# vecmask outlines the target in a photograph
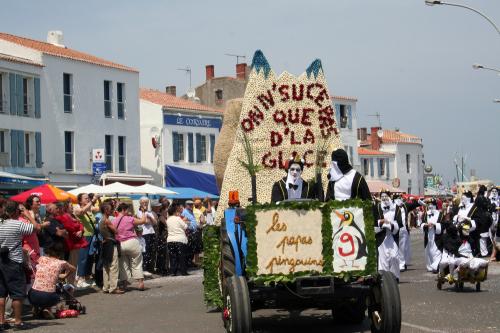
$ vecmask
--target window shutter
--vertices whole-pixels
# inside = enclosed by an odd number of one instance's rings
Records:
[[[16,75],[12,73],[9,73],[9,80],[10,100],[10,114],[13,115],[17,114],[17,102],[16,95],[17,97],[16,90]]]
[[[194,163],[194,149],[193,144],[194,146],[193,137],[193,133],[188,133],[188,160],[190,163]]]
[[[173,161],[175,162],[179,161],[179,157],[178,140],[178,133],[176,132],[174,132],[172,133],[173,137]]]
[[[213,159],[215,143],[215,135],[211,134],[210,137],[210,160],[212,164],[214,160],[215,159]]]
[[[352,114],[351,105],[347,105],[347,109],[348,125],[348,129],[352,129]]]
[[[386,170],[387,178],[388,179],[390,179],[390,160],[388,157],[386,160],[386,166],[387,172]]]
[[[18,131],[18,166],[21,167],[25,167],[25,135],[24,131]]]
[[[41,133],[36,131],[35,136],[36,162],[36,166],[37,168],[41,168],[43,164],[42,161],[42,154],[41,137]]]
[[[23,100],[23,77],[20,75],[16,75],[16,89],[17,109],[17,115],[22,116],[23,116],[24,101]]]
[[[18,165],[18,137],[17,130],[10,130],[11,138],[11,152],[10,150],[11,156],[11,166],[13,167],[17,167]]]
[[[41,111],[40,106],[41,108],[40,97],[40,79],[38,78],[34,78],[34,90],[35,118],[41,118]]]
[[[370,176],[373,177],[374,177],[374,165],[373,158],[370,158]]]
[[[196,136],[196,162],[199,163],[201,162],[201,134],[197,133]]]
[[[337,128],[340,129],[340,106],[339,104],[335,104],[335,116],[336,120]]]

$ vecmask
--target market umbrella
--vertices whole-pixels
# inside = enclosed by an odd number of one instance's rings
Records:
[[[142,191],[141,193],[157,195],[171,195],[178,194],[178,193],[161,187],[152,185],[150,184],[143,184],[145,185],[138,186],[137,185],[136,190]]]
[[[102,187],[102,193],[109,194],[116,194],[120,193],[127,194],[137,194],[144,193],[137,189],[136,187],[124,184],[119,182],[116,182]]]
[[[81,193],[90,193],[99,194],[103,193],[103,187],[98,185],[92,184],[88,184],[90,185],[83,186],[69,191],[67,192],[76,196]]]
[[[65,201],[70,200],[74,203],[76,203],[76,196],[49,184],[46,184],[39,186],[11,197],[10,199],[19,202],[25,202],[30,195],[35,195],[39,196],[42,204],[53,203],[59,201]]]

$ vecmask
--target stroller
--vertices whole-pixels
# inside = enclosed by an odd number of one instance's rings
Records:
[[[86,314],[86,308],[73,294],[74,286],[70,284],[66,284],[62,282],[58,282],[56,286],[56,291],[60,296],[61,301],[64,301],[68,309],[77,311],[78,314]]]

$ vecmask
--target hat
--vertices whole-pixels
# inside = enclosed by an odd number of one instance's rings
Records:
[[[305,160],[303,159],[297,154],[297,155],[290,157],[291,158],[287,161],[285,166],[287,171],[291,166],[293,164],[298,164],[302,171],[304,168]]]
[[[188,200],[184,203],[188,205],[192,205],[195,203],[191,200]]]

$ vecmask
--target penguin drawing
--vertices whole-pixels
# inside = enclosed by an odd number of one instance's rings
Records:
[[[366,243],[366,239],[364,234],[354,220],[354,216],[352,212],[346,210],[342,213],[334,211],[340,220],[340,226],[333,236],[333,241],[335,257],[343,261],[345,263],[339,267],[346,267],[359,268],[353,265],[355,261],[367,255]]]

